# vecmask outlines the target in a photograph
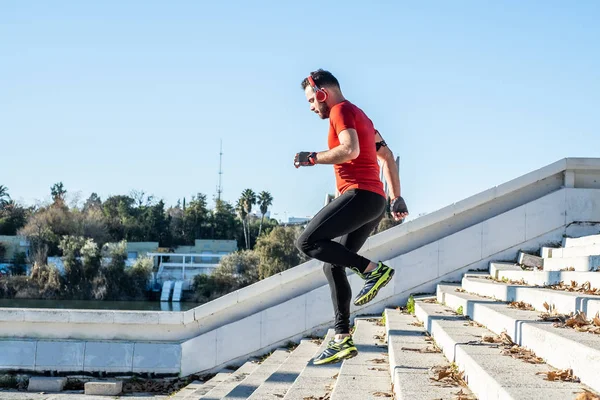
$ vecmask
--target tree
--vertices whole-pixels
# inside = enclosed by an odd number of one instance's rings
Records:
[[[0,208],[0,235],[16,235],[19,230],[24,227],[27,221],[29,210],[24,208],[10,199],[3,208]]]
[[[219,265],[213,274],[217,277],[221,275],[226,275],[234,277],[237,283],[236,290],[254,283],[258,281],[259,276],[258,267],[260,260],[257,254],[251,250],[243,250],[224,256],[221,260]]]
[[[64,204],[65,198],[65,196],[67,192],[62,182],[59,182],[54,184],[51,188],[51,193],[53,200],[54,204]]]
[[[199,193],[189,202],[184,211],[184,236],[187,244],[192,245],[196,239],[200,239],[205,237],[210,228],[209,219],[209,213],[207,205],[206,195]]]
[[[70,298],[81,299],[85,299],[85,294],[89,292],[85,276],[83,264],[80,258],[82,249],[86,242],[85,238],[78,236],[63,236],[60,241],[59,247],[63,253],[62,259],[64,266],[64,273],[63,277],[64,285],[64,291]]]
[[[258,236],[261,237],[260,236],[265,215],[268,211],[268,207],[272,205],[273,198],[271,194],[269,192],[263,191],[259,193],[258,198],[258,203],[260,208],[261,214],[261,219],[260,223]]]
[[[243,197],[241,197],[238,201],[236,205],[236,210],[241,221],[242,221],[243,234],[244,242],[245,240],[246,249],[248,249],[249,245],[248,241],[248,237],[246,234],[246,215],[247,217],[246,209],[244,203]]]
[[[255,249],[260,259],[259,270],[259,278],[263,279],[298,265],[308,259],[298,251],[295,245],[296,240],[301,231],[296,227],[290,227],[276,226],[269,234],[259,237]]]
[[[239,223],[236,217],[236,209],[229,203],[218,198],[215,203],[215,206],[211,213],[212,239],[219,240],[232,240],[236,238],[236,232],[239,232]]]
[[[250,239],[248,224],[248,219],[252,211],[253,204],[255,206],[257,200],[255,192],[251,189],[245,189],[242,193],[241,198],[244,209],[246,221],[246,245],[249,250],[252,245]]]
[[[101,209],[102,205],[102,203],[101,199],[96,193],[92,193],[89,198],[85,202],[83,207],[83,211],[86,212],[92,209]]]
[[[8,188],[6,186],[0,185],[0,209],[2,209],[7,205],[10,200],[10,196],[8,192]]]

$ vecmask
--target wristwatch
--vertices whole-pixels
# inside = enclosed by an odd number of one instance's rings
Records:
[[[317,154],[316,152],[311,152],[308,156],[308,161],[312,164],[310,165],[315,165],[317,160]]]

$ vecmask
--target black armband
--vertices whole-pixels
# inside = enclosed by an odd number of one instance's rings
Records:
[[[386,140],[381,140],[383,141],[377,142],[375,143],[376,147],[376,151],[380,151],[378,150],[382,147],[387,147],[387,145],[385,141]]]

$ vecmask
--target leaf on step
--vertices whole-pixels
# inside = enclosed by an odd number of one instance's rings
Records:
[[[376,392],[372,394],[377,397],[393,397],[393,395],[389,393],[383,392]]]
[[[566,326],[571,327],[580,327],[584,326],[588,324],[586,316],[584,312],[579,311],[575,316],[568,319],[565,323]]]
[[[600,397],[589,391],[583,388],[584,392],[579,394],[578,395],[575,400],[600,400]]]
[[[456,400],[473,400],[474,398],[474,397],[464,392],[462,388],[459,392],[455,393],[456,397],[457,396]]]
[[[412,322],[410,325],[418,327],[422,327],[424,326],[423,322],[419,321],[414,321],[416,322]]]
[[[462,293],[466,292],[464,289],[460,288],[456,288],[455,291],[458,292]]]
[[[509,307],[514,308],[525,310],[535,310],[533,306],[531,304],[521,301],[517,302],[516,301],[509,303]]]
[[[372,362],[377,364],[381,364],[386,363],[386,360],[384,359],[372,359],[374,360],[369,360]]]
[[[546,375],[545,379],[549,381],[555,381],[559,380],[560,381],[579,382],[579,379],[573,375],[572,369],[566,369],[564,370],[554,371],[542,372],[538,372],[537,375]]]
[[[370,370],[377,371],[387,371],[387,369],[383,368],[370,367],[371,368],[367,368]]]
[[[598,327],[600,327],[600,312],[598,312],[594,318],[593,320],[594,324]]]
[[[550,311],[550,305],[546,302],[545,301],[543,305],[547,311]]]
[[[440,381],[440,380],[450,376],[452,375],[452,372],[447,370],[442,370],[438,372],[438,375],[436,379],[435,377],[435,380]]]
[[[379,340],[384,340],[385,335],[374,335],[373,338]]]
[[[486,343],[496,343],[496,341],[497,337],[493,335],[485,335],[482,337],[482,341]]]

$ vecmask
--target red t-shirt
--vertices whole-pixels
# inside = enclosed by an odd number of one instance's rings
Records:
[[[380,169],[377,160],[375,141],[375,129],[372,122],[361,109],[348,101],[344,101],[333,106],[329,112],[330,126],[328,140],[329,150],[340,145],[338,134],[345,129],[356,129],[361,153],[356,159],[340,164],[334,164],[337,190],[341,193],[353,188],[372,191],[386,197],[380,177]]]

